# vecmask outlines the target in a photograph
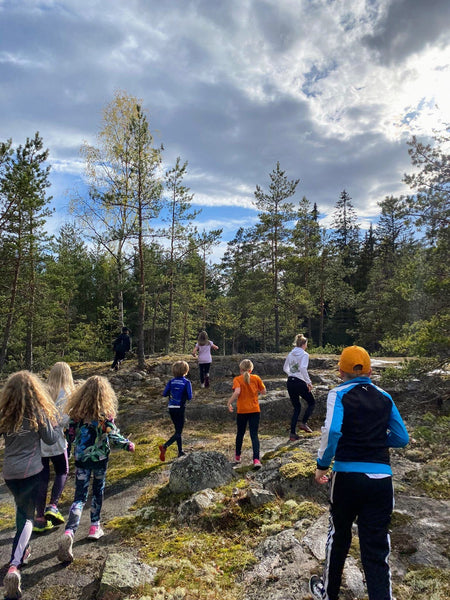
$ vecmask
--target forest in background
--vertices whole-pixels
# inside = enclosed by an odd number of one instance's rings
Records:
[[[449,323],[449,259],[450,126],[436,133],[429,145],[413,137],[408,143],[412,174],[403,176],[411,195],[379,199],[380,217],[362,234],[349,192],[339,192],[329,229],[320,226],[320,207],[307,197],[292,203],[300,179],[290,180],[277,162],[266,186],[256,184],[254,198],[259,217],[256,226],[240,227],[219,264],[209,260],[214,246],[220,241],[221,230],[198,231],[192,191],[183,184],[189,164],[180,158],[165,173],[162,167],[163,146],[155,146],[145,111],[137,99],[119,91],[105,108],[96,146],[82,145],[89,193],[83,196],[73,192],[70,219],[54,237],[47,234],[51,198],[49,156],[39,132],[17,147],[12,140],[0,141],[0,373],[25,368],[38,371],[57,361],[109,361],[112,342],[123,324],[130,328],[139,366],[144,367],[146,355],[191,351],[199,331],[205,328],[223,353],[279,352],[290,349],[294,335],[301,331],[309,338],[312,351],[334,352],[353,342],[364,346],[372,353],[437,357],[442,362],[448,357]]]

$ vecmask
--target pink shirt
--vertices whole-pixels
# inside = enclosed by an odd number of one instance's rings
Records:
[[[198,352],[198,364],[208,364],[212,362],[211,349],[213,343],[210,339],[207,344],[203,345],[196,343],[195,348]]]

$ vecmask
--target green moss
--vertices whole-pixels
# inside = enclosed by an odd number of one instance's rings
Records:
[[[281,467],[279,471],[281,475],[287,479],[294,479],[298,477],[309,477],[315,473],[316,468],[316,464],[310,453],[300,449],[298,449],[293,453],[292,462],[287,463]]]
[[[394,528],[406,526],[414,520],[414,516],[398,511],[394,510],[392,514],[391,523],[391,527]]]
[[[450,459],[446,457],[439,459],[433,460],[426,464],[419,470],[412,471],[405,474],[406,481],[422,489],[430,498],[450,500]]]
[[[406,574],[402,583],[394,589],[398,600],[447,600],[450,596],[450,569],[439,569],[431,567],[425,567],[410,571]]]
[[[0,506],[0,530],[3,530],[13,528],[15,524],[15,505],[11,502],[7,501],[2,503]]]
[[[48,587],[40,593],[38,600],[70,600],[74,596],[70,593],[70,589],[65,588],[62,586],[57,585]]]

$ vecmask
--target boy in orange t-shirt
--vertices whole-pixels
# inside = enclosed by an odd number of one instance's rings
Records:
[[[258,400],[259,394],[263,395],[266,393],[266,389],[260,377],[252,374],[254,366],[250,360],[246,359],[240,363],[240,376],[234,378],[233,383],[233,393],[228,402],[228,410],[233,413],[233,401],[237,399],[237,429],[235,451],[235,464],[241,463],[241,453],[243,440],[248,422],[253,452],[253,464],[255,469],[261,468],[260,455],[260,449],[258,433],[260,418],[260,408]]]

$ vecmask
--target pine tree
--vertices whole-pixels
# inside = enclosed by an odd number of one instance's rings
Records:
[[[280,325],[279,321],[280,299],[280,261],[285,251],[285,243],[289,234],[288,224],[294,220],[294,212],[292,203],[286,202],[288,198],[292,197],[295,193],[299,180],[288,180],[278,161],[276,167],[270,175],[270,183],[268,192],[264,192],[258,184],[255,192],[256,206],[260,210],[259,217],[258,235],[267,243],[269,265],[272,281],[271,301],[273,306],[275,351],[279,353],[280,345]]]

